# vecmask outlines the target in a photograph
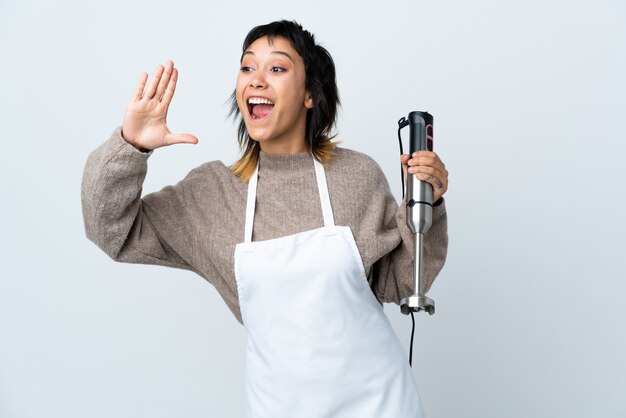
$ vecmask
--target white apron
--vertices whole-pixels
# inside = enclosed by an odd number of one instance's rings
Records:
[[[249,182],[245,226],[245,242],[238,244],[235,251],[235,271],[241,312],[247,336],[246,379],[247,418],[422,418],[423,414],[416,384],[401,344],[368,283],[360,256],[350,228],[346,226],[335,226],[323,165],[313,158],[324,219],[324,227],[274,239],[256,242],[251,241],[255,207],[258,166]]]

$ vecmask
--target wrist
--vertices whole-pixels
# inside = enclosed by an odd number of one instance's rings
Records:
[[[123,128],[120,130],[120,134],[122,138],[126,142],[132,146],[139,151],[143,153],[148,153],[152,150],[144,148],[137,145],[136,145],[128,140],[124,137]]]

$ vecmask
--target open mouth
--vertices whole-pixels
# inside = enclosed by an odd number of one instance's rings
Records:
[[[247,102],[248,110],[250,115],[252,119],[256,120],[265,118],[270,114],[274,106],[274,102],[266,98],[260,97],[250,97]]]

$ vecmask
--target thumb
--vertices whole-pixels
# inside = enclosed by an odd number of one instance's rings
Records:
[[[199,139],[195,136],[190,134],[176,134],[168,133],[164,138],[167,145],[182,143],[186,143],[197,144]]]
[[[402,170],[404,178],[405,183],[406,181],[408,165],[408,161],[410,158],[411,157],[407,154],[401,154],[401,159],[400,157],[401,162]]]

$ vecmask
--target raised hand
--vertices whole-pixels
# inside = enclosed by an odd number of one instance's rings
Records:
[[[178,71],[171,60],[167,60],[165,66],[158,65],[149,84],[146,89],[147,73],[142,74],[135,92],[125,111],[122,133],[123,138],[129,143],[143,151],[148,151],[161,147],[178,143],[198,143],[198,138],[190,134],[172,134],[168,128],[166,121],[168,109],[174,94],[178,77]]]
[[[436,153],[429,151],[416,151],[411,157],[407,154],[401,155],[401,162],[406,173],[408,168],[408,174],[413,174],[419,180],[429,182],[433,187],[433,204],[447,191],[448,185],[448,172],[445,166]]]

